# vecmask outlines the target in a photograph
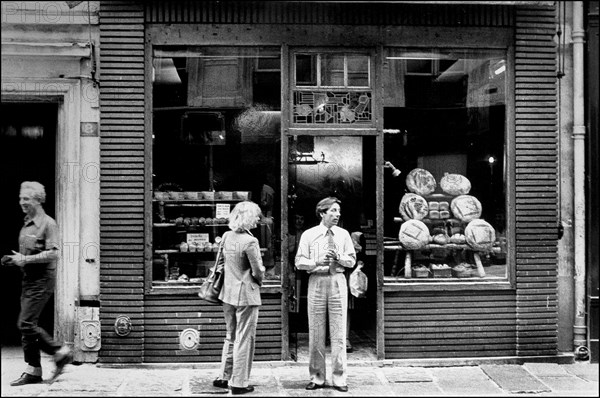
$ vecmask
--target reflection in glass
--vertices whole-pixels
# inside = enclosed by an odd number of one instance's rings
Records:
[[[238,201],[249,199],[260,205],[263,212],[263,219],[253,233],[259,240],[263,253],[263,262],[267,270],[267,279],[280,279],[280,262],[279,245],[275,244],[281,223],[277,220],[280,207],[280,171],[281,89],[281,58],[279,48],[261,47],[234,47],[164,46],[153,48],[153,145],[152,156],[153,280],[155,285],[166,284],[173,286],[201,282],[214,262],[214,257],[219,239],[228,229],[226,216]]]
[[[362,86],[364,87],[369,86],[369,57],[362,55],[347,55],[347,62],[348,86]]]
[[[345,86],[344,75],[344,64],[345,56],[340,54],[321,54],[321,86]]]
[[[384,159],[395,167],[384,172],[384,234],[386,242],[384,274],[392,279],[418,279],[456,281],[460,280],[503,279],[507,278],[506,202],[506,55],[503,51],[489,50],[430,50],[386,49],[384,69]],[[428,240],[424,238],[414,245],[419,249],[407,250],[411,243],[400,231],[402,226],[420,225],[412,219],[425,223]],[[471,217],[465,215],[460,205],[463,199],[455,200],[464,193],[473,199],[466,199],[467,206],[491,227],[478,228],[473,240],[466,240],[477,223],[470,224]],[[494,240],[489,245],[479,242],[487,237]]]

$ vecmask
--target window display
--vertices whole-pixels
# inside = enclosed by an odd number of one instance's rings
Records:
[[[245,47],[158,46],[153,49],[153,77],[152,224],[152,278],[154,286],[184,286],[200,284],[213,264],[221,236],[228,230],[228,215],[238,201],[251,200],[262,207],[262,218],[257,228],[251,231],[259,240],[267,279],[280,281],[280,223],[278,219],[280,206],[280,139],[281,58],[279,48]]]
[[[417,280],[507,280],[506,184],[506,55],[504,51],[485,50],[395,49],[386,49],[383,74],[384,88],[384,273],[386,281]]]

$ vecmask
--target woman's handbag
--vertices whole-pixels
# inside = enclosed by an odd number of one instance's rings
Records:
[[[200,290],[198,296],[203,300],[213,304],[221,304],[221,300],[218,298],[224,282],[224,266],[223,245],[223,241],[221,241],[218,248],[217,257],[209,275],[200,287]]]

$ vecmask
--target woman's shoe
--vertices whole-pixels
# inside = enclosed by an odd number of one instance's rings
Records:
[[[219,379],[215,379],[213,382],[213,386],[215,387],[222,388],[228,388],[228,381],[226,380]]]
[[[246,387],[231,387],[231,391],[233,395],[237,395],[242,394],[249,393],[254,391],[254,387],[253,386],[250,386]]]
[[[309,382],[306,386],[305,389],[308,390],[315,390],[319,388],[324,388],[324,384],[317,384],[313,382]]]

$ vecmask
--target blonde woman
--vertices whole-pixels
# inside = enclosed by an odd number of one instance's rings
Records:
[[[256,228],[261,216],[261,208],[250,200],[236,204],[229,217],[229,227],[231,231],[226,232],[222,238],[224,261],[224,283],[219,298],[223,303],[226,326],[226,335],[222,352],[220,375],[212,384],[216,387],[225,388],[229,387],[234,395],[248,393],[254,391],[254,387],[248,384],[254,355],[256,328],[261,301],[260,290],[265,271],[262,260],[258,239],[254,237],[250,230]]]

